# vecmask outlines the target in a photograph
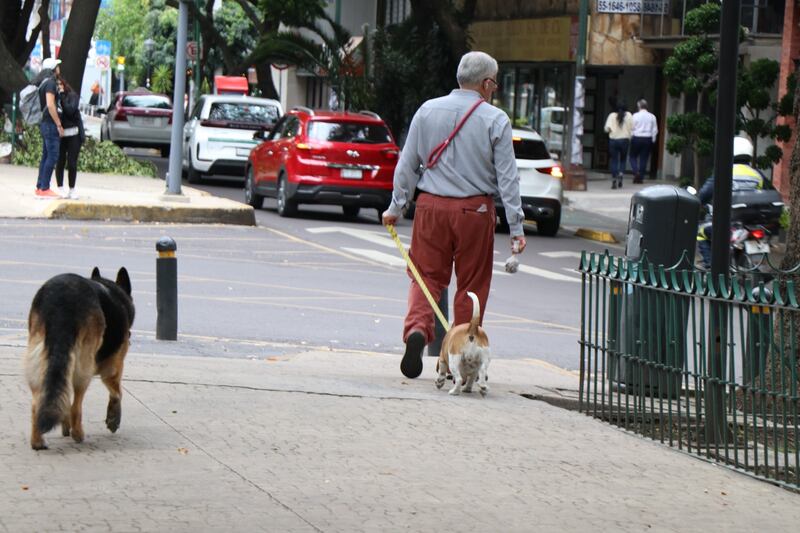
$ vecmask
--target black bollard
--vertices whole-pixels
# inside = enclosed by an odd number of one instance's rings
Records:
[[[427,347],[427,352],[428,356],[438,358],[443,340],[446,332],[438,317],[434,316],[435,326],[435,335],[434,339]],[[439,299],[438,305],[446,321],[449,320],[448,313],[448,288],[444,288]]]
[[[177,269],[176,244],[174,240],[167,236],[163,236],[156,242],[156,248],[158,255],[156,266],[157,312],[156,339],[161,340],[177,340],[177,313],[178,309],[177,286]]]

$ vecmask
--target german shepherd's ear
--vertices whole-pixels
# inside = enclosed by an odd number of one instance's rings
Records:
[[[97,280],[102,279],[100,272],[98,267],[94,267],[90,276],[92,280]]]
[[[132,292],[131,282],[127,271],[125,267],[122,267],[118,272],[116,280],[116,284],[123,289],[125,293],[131,296]]]

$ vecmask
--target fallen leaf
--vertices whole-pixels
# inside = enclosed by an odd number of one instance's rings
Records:
[[[23,491],[27,491],[29,490],[29,486],[25,485],[22,485],[21,488]]]
[[[189,452],[189,450],[187,448],[181,447],[179,449],[178,447],[178,452],[183,455],[187,455]]]
[[[726,492],[722,491],[721,490],[721,495],[726,496],[727,494]]]

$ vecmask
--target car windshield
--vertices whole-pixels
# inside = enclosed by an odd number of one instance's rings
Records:
[[[144,108],[167,109],[171,109],[172,107],[169,98],[165,96],[155,95],[127,95],[123,97],[122,106],[125,107]]]
[[[313,140],[333,142],[358,143],[362,143],[379,144],[392,142],[390,134],[387,128],[381,124],[355,122],[313,121],[309,124],[308,131],[308,137]]]
[[[560,111],[552,111],[551,116],[551,123],[553,124],[557,124],[561,125],[563,124],[564,116],[564,112]]]
[[[209,113],[209,120],[220,120],[261,124],[273,124],[279,119],[279,112],[277,106],[271,105],[243,103],[217,102],[212,104]]]
[[[550,159],[550,155],[543,141],[528,139],[523,139],[515,136],[513,144],[516,158],[524,160],[537,160]]]

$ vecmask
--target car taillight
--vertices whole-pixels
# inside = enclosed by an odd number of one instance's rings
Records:
[[[563,178],[563,172],[560,166],[557,165],[552,167],[542,168],[536,169],[540,172],[548,174],[554,177],[559,179]]]
[[[119,108],[116,113],[114,119],[116,121],[126,121],[127,119],[127,112],[125,108]]]
[[[395,149],[384,149],[382,151],[385,157],[390,160],[396,160],[398,159],[399,151]]]
[[[765,231],[762,229],[755,229],[750,231],[750,236],[758,240],[763,239],[765,236]]]

